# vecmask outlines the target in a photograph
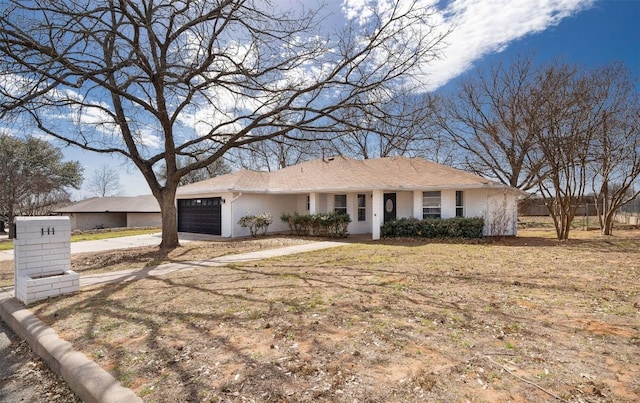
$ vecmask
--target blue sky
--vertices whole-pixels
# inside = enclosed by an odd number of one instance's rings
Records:
[[[539,61],[552,60],[556,58],[583,66],[589,67],[606,64],[615,61],[621,61],[636,74],[640,76],[640,0],[601,0],[595,2],[593,6],[561,21],[557,26],[553,26],[538,34],[533,34],[512,42],[504,51],[487,55],[473,64],[479,68],[503,60],[509,60],[521,54],[534,53]],[[473,68],[466,73],[473,74]],[[455,78],[449,84],[455,84]]]
[[[425,89],[447,91],[454,87],[459,78],[498,61],[507,61],[521,54],[534,54],[539,62],[559,58],[564,61],[590,67],[616,61],[623,61],[636,75],[640,77],[640,0],[443,0],[421,0],[427,3],[436,4],[443,23],[456,27],[450,37],[443,60],[433,65],[431,73],[424,84]],[[119,169],[123,195],[150,194],[149,188],[135,167],[116,157],[109,157],[68,147],[63,149],[66,158],[80,161],[85,168],[85,183],[103,164]],[[354,16],[361,15],[365,0],[328,0],[326,12],[333,16],[329,20],[339,23],[349,11]],[[294,0],[276,0],[280,7],[299,6],[301,2]],[[85,189],[73,193],[74,200],[89,196]]]

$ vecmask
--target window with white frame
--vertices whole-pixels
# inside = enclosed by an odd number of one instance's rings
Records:
[[[430,218],[441,218],[441,191],[430,191],[428,192],[423,192],[423,219]]]
[[[364,194],[359,194],[357,195],[358,207],[358,211],[357,213],[358,217],[358,221],[366,221],[366,195]]]
[[[310,211],[310,195],[307,195],[306,200],[306,210],[309,211]]]
[[[343,214],[347,215],[347,196],[343,194],[344,195],[334,195],[334,210],[336,213]]]
[[[464,217],[464,192],[462,191],[456,191],[455,197],[456,205],[456,217]]]

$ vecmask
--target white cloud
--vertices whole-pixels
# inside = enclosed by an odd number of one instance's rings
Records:
[[[155,149],[159,149],[163,147],[162,141],[161,137],[156,134],[154,134],[153,130],[149,129],[142,129],[138,130],[138,134],[134,136],[134,141],[139,145],[145,147]]]
[[[429,71],[430,75],[425,78],[428,89],[433,90],[471,68],[474,62],[489,54],[502,51],[511,43],[528,35],[541,32],[558,24],[562,20],[593,5],[596,0],[545,0],[541,1],[523,0],[454,0],[443,11],[445,24],[453,28],[453,32],[445,39],[448,44],[444,51],[444,58],[433,63]]]
[[[379,0],[375,1],[367,0],[344,0],[342,4],[342,12],[348,20],[357,20],[360,24],[364,24],[372,17],[377,14],[384,17],[390,15],[395,8],[400,14],[414,8],[425,8],[435,6],[439,0]]]
[[[501,51],[515,41],[529,35],[541,32],[559,23],[564,19],[592,6],[596,0],[415,0],[417,7],[433,6],[435,13],[430,21],[441,25],[441,29],[454,29],[445,41],[448,45],[443,52],[443,59],[431,62],[425,76],[420,76],[420,82],[425,90],[434,90],[471,68],[476,62],[486,55]],[[273,101],[268,90],[264,95],[254,94],[254,99],[240,99],[237,94],[223,88],[211,88],[209,94],[216,104],[186,113],[180,119],[181,124],[191,129],[190,136],[207,134],[214,125],[233,120],[239,113],[272,107]],[[347,19],[364,24],[373,16],[374,8],[384,16],[397,4],[401,10],[406,10],[413,0],[328,0],[327,8],[324,12],[327,17],[325,28],[329,30],[329,21],[339,25]],[[58,119],[73,117],[76,123],[92,128],[108,141],[118,141],[120,137],[119,129],[109,114],[100,108],[109,109],[107,105],[97,102],[84,109],[71,108],[52,117]],[[304,83],[308,77],[320,77],[325,74],[326,66],[320,63],[320,57],[312,63],[304,63],[271,82],[271,89]],[[241,61],[250,64],[257,60],[255,52],[238,38],[226,44],[228,53],[234,55],[233,60],[221,59],[219,67],[222,71]],[[162,148],[162,137],[151,130],[140,130],[137,142],[151,148]],[[199,56],[201,38],[191,36],[187,38],[185,63]],[[0,76],[0,85],[10,92],[16,91],[24,84],[18,76],[7,74]],[[292,0],[276,0],[277,8],[303,7],[303,2]],[[80,95],[71,90],[53,96],[75,99]],[[240,129],[239,123],[234,123],[226,129],[232,131]]]
[[[448,1],[426,0],[394,0],[334,0],[327,5],[338,14],[342,13],[342,18],[330,18],[333,23],[340,24],[350,19],[360,24],[366,24],[375,13],[379,13],[384,20],[396,5],[402,13],[413,5],[418,8],[431,7],[434,12],[429,23],[439,25],[438,33],[452,28],[452,33],[444,39],[447,45],[443,50],[442,59],[432,61],[419,78],[418,86],[424,90],[434,90],[463,73],[485,56],[502,50],[515,41],[529,35],[541,32],[592,5],[597,0],[454,0]],[[183,114],[179,122],[192,130],[186,137],[208,135],[214,126],[231,121],[240,114],[258,110],[265,112],[274,104],[270,90],[262,94],[254,93],[251,98],[242,98],[224,88],[212,86],[209,90],[209,98],[216,101],[215,105],[204,106],[200,104],[199,110]],[[270,89],[283,89],[305,84],[309,77],[319,78],[325,74],[325,67],[320,56],[311,63],[304,63],[290,70],[269,84]],[[255,50],[238,41],[232,41],[226,44],[226,48],[237,63],[243,62],[249,65],[256,60]],[[221,129],[219,133],[241,130],[242,122],[235,122]],[[281,0],[279,7],[300,7],[299,3]],[[231,68],[230,60],[220,61],[220,69]],[[419,35],[421,27],[414,28]],[[312,39],[299,38],[301,42]],[[385,60],[385,53],[380,60]]]
[[[444,50],[442,59],[432,62],[427,71],[428,75],[420,77],[420,81],[426,90],[434,90],[471,68],[475,62],[487,55],[502,51],[513,42],[528,35],[541,32],[560,23],[564,19],[592,6],[596,0],[453,0],[446,2],[439,2],[435,0],[418,0],[418,5],[439,7],[431,22],[441,23],[443,29],[453,28],[452,32],[445,40],[447,46]],[[345,17],[363,23],[373,14],[371,5],[377,2],[368,0],[343,0],[342,11]],[[391,0],[379,0],[379,10],[389,10]]]
[[[2,71],[0,75],[0,88],[2,88],[2,92],[7,94],[10,96],[19,96],[23,93],[23,88],[27,87],[33,84],[33,82],[27,78],[10,72]]]

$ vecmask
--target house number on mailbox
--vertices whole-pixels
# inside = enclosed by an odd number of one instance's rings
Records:
[[[48,227],[46,231],[46,234],[49,235],[55,235],[55,228],[49,227]],[[45,231],[44,228],[41,228],[41,236],[43,236],[45,235]]]

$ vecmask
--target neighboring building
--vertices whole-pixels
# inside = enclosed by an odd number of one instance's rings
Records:
[[[520,216],[549,216],[550,212],[543,197],[536,195],[529,195],[529,196],[518,201],[518,211]],[[597,215],[596,202],[594,196],[588,195],[577,199],[575,207],[576,207],[575,216],[592,216]],[[602,209],[602,205],[600,202],[600,206]]]
[[[626,204],[622,206],[617,210],[614,218],[617,222],[630,225],[640,226],[640,194]]]
[[[269,232],[288,231],[288,226],[279,219],[282,213],[310,214],[333,211],[344,211],[353,219],[348,229],[351,234],[372,234],[373,239],[380,239],[380,227],[384,222],[405,217],[440,217],[445,218],[459,216],[485,218],[485,235],[517,235],[517,197],[523,195],[521,191],[475,175],[419,158],[395,157],[363,160],[335,157],[334,158],[313,160],[272,172],[263,172],[242,170],[180,187],[177,194],[178,231],[213,234],[225,237],[249,236],[249,229],[240,227],[237,222],[243,215],[270,212],[274,218]]]
[[[160,207],[155,198],[151,194],[142,196],[90,198],[56,210],[55,213],[69,216],[72,230],[88,230],[98,228],[144,227],[162,227]]]

